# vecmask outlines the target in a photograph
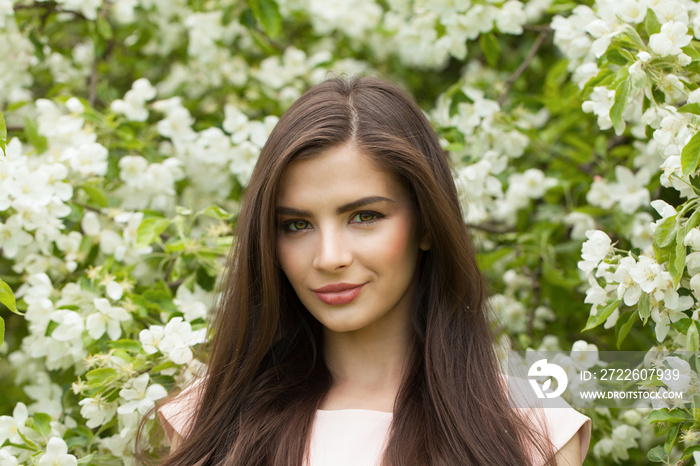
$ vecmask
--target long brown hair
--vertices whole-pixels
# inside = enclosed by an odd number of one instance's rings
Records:
[[[413,305],[413,352],[395,403],[388,445],[383,458],[384,465],[524,465],[532,463],[532,451],[548,459],[553,451],[546,438],[508,407],[508,399],[497,365],[485,302],[486,286],[476,264],[475,253],[460,208],[449,161],[429,123],[416,103],[398,87],[378,78],[334,79],[311,88],[283,115],[264,146],[252,176],[236,226],[236,241],[229,259],[222,299],[210,328],[212,335],[207,373],[198,410],[191,429],[178,449],[162,462],[166,465],[190,465],[205,459],[202,464],[240,466],[300,466],[307,450],[314,415],[333,382],[321,352],[321,325],[306,311],[280,268],[276,256],[277,223],[275,209],[279,181],[285,167],[295,159],[350,142],[407,185],[414,199],[418,220],[430,239],[431,248],[420,256],[417,272],[418,284]]]

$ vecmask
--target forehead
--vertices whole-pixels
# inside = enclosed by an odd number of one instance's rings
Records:
[[[388,197],[397,202],[408,202],[409,198],[408,192],[395,175],[381,168],[368,156],[362,153],[353,144],[346,144],[342,146],[327,149],[316,155],[294,161],[285,168],[280,179],[277,205],[292,206],[297,207],[293,204],[316,205],[324,204],[337,205],[364,197],[378,195]]]

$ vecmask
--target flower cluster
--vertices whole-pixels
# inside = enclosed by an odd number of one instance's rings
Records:
[[[351,75],[373,69],[405,85],[418,99],[450,154],[466,221],[473,229],[480,265],[496,289],[489,305],[509,336],[499,335],[500,346],[574,351],[558,361],[567,371],[590,366],[595,348],[573,336],[584,327],[599,348],[623,347],[647,352],[644,342],[655,341],[659,349],[697,351],[700,344],[697,309],[700,298],[699,119],[700,7],[691,0],[600,0],[576,5],[546,0],[469,2],[409,0],[373,1],[267,0],[263,2],[102,0],[19,3],[0,0],[0,105],[7,122],[6,156],[0,155],[0,277],[13,288],[22,317],[10,317],[7,340],[0,348],[0,370],[10,375],[0,383],[0,464],[131,464],[137,423],[171,390],[185,385],[203,370],[195,349],[204,341],[208,311],[215,303],[217,279],[230,244],[238,206],[262,147],[280,115],[308,86],[332,74]],[[589,414],[596,417],[591,452],[599,462],[689,461],[700,430],[689,406],[658,403],[650,407],[617,411],[592,405]],[[678,355],[647,362],[650,367],[677,368],[683,379],[652,390],[697,390],[697,364]],[[670,430],[653,429],[662,421]]]

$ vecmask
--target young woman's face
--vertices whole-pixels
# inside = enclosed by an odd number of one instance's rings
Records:
[[[415,216],[408,191],[394,176],[378,168],[370,158],[358,152],[353,144],[329,149],[316,156],[295,161],[285,168],[280,183],[277,204],[278,225],[277,254],[282,268],[303,304],[326,329],[332,332],[350,332],[385,328],[410,328],[410,305],[419,247],[428,248],[420,240]]]

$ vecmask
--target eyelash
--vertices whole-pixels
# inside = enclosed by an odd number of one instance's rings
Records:
[[[308,229],[308,227],[294,230],[289,227],[298,222],[302,222],[310,226],[310,222],[302,219],[292,219],[286,221],[281,224],[280,228],[285,232],[291,234],[295,234]],[[360,211],[353,215],[352,219],[364,214],[368,214],[373,216],[371,220],[355,222],[359,224],[366,225],[375,223],[378,220],[385,217],[384,215],[377,212],[371,211]]]

